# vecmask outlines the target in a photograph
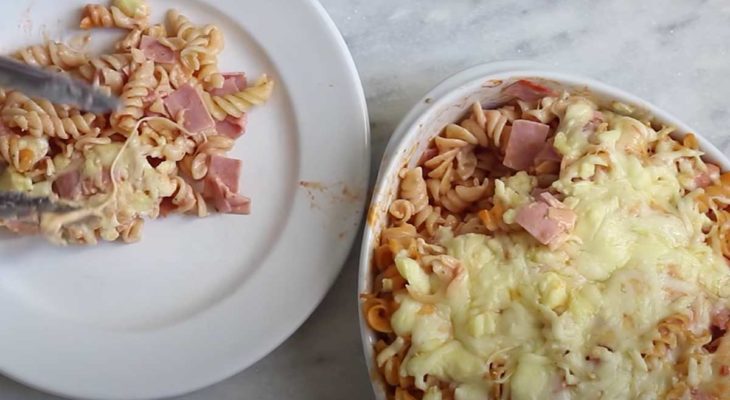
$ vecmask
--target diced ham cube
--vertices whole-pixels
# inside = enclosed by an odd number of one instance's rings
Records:
[[[189,131],[193,133],[197,133],[215,126],[215,122],[208,112],[200,95],[196,89],[188,84],[184,84],[164,99],[165,106],[170,114],[175,117],[182,113],[184,127]]]
[[[72,170],[61,175],[56,178],[53,183],[53,186],[57,194],[63,199],[72,200],[78,197],[81,193],[81,189],[82,189],[80,172],[77,170]]]
[[[550,161],[555,162],[559,162],[562,160],[562,156],[556,151],[552,143],[548,142],[544,144],[544,145],[540,151],[536,154],[535,159],[535,164],[538,164],[542,162]]]
[[[210,94],[214,96],[222,96],[242,91],[247,88],[247,82],[246,77],[244,73],[226,73],[222,74],[224,78],[224,82],[221,88],[217,88],[210,91]]]
[[[171,64],[176,62],[177,58],[175,51],[162,44],[156,39],[147,35],[142,35],[140,43],[140,48],[145,56],[145,57],[158,63]]]
[[[554,96],[556,92],[545,86],[532,81],[523,79],[516,82],[504,89],[504,93],[515,98],[525,101],[535,101],[547,96]]]
[[[565,208],[565,207],[562,202],[561,202],[552,194],[548,192],[550,191],[542,191],[536,197],[537,201],[541,201],[552,207],[559,208]]]
[[[546,191],[542,191],[536,194],[537,200],[520,208],[517,212],[515,221],[540,242],[546,245],[555,243],[558,239],[574,229],[577,217],[574,211],[568,208],[550,193]]]
[[[526,170],[534,164],[536,157],[541,151],[544,148],[549,130],[549,125],[527,120],[516,120],[513,124],[509,138],[505,150],[504,165],[515,170]]]
[[[537,199],[541,194],[549,191],[551,189],[547,188],[535,187],[531,192],[531,196]]]
[[[204,188],[203,195],[211,200],[219,212],[227,213],[244,214],[250,213],[250,199],[238,194],[239,180],[242,161],[221,156],[212,155],[209,161],[208,172],[204,180]]]
[[[237,193],[231,191],[226,185],[222,183],[221,179],[216,177],[212,177],[210,178],[206,178],[206,184],[209,188],[208,191],[212,198],[214,205],[219,212],[237,214],[250,214],[250,199]]]
[[[557,221],[560,226],[566,231],[570,231],[574,228],[577,218],[577,217],[574,211],[566,208],[561,208],[549,207],[547,217],[552,220]]]
[[[540,202],[533,202],[520,208],[517,213],[515,221],[542,244],[547,245],[558,237],[563,231],[558,221],[548,217],[548,212],[550,208],[546,203]]]
[[[209,160],[209,163],[207,175],[209,177],[219,178],[223,184],[233,192],[238,192],[239,184],[239,180],[242,163],[241,160],[234,159],[216,155],[212,155]]]
[[[216,121],[216,130],[218,134],[228,137],[232,139],[236,139],[244,134],[246,129],[247,121],[247,115],[245,112],[240,118],[236,118],[232,116],[228,116],[222,121]]]
[[[720,173],[720,169],[716,164],[706,163],[707,170],[699,173],[695,178],[694,182],[697,188],[704,188],[710,185],[715,181],[719,179]]]

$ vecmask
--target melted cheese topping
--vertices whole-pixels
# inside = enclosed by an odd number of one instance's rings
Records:
[[[730,270],[721,254],[706,244],[703,230],[712,224],[689,195],[683,195],[684,177],[677,167],[678,157],[700,157],[699,152],[659,145],[652,155],[631,152],[632,146],[661,139],[655,131],[631,118],[604,111],[609,126],[591,141],[582,130],[597,109],[589,101],[577,101],[567,107],[556,137],[554,146],[569,161],[552,187],[565,196],[564,204],[575,211],[578,220],[571,236],[558,249],[550,250],[524,232],[458,236],[442,235],[448,255],[459,260],[460,268],[452,281],[443,282],[423,269],[417,261],[401,255],[396,260],[398,270],[408,282],[408,294],[397,297],[400,305],[390,321],[397,336],[411,338],[411,347],[401,366],[401,374],[415,377],[416,386],[425,391],[427,400],[441,397],[425,383],[427,375],[456,384],[455,399],[460,400],[490,398],[495,382],[489,371],[501,363],[507,371],[504,380],[511,399],[599,399],[653,398],[672,387],[675,359],[668,357],[650,369],[641,354],[650,348],[660,320],[679,313],[706,332],[709,325],[708,308],[712,305],[730,306]],[[529,202],[535,179],[520,172],[513,177],[495,182],[495,194],[510,208]],[[692,360],[689,379],[697,384],[714,378],[708,357]]]
[[[50,240],[61,244],[65,242],[63,227],[93,218],[95,223],[78,224],[82,226],[92,226],[100,231],[100,236],[108,240],[114,240],[118,235],[119,215],[128,216],[155,217],[159,209],[160,198],[171,196],[177,188],[175,183],[171,177],[177,168],[175,162],[164,161],[154,169],[146,160],[147,151],[143,148],[137,135],[133,135],[124,143],[113,143],[94,146],[84,152],[84,160],[81,170],[81,175],[96,182],[102,182],[105,174],[115,173],[114,190],[110,193],[101,193],[90,197],[87,207],[73,212],[60,214],[46,213],[41,216],[41,230]],[[61,156],[55,163],[68,166],[69,161]],[[0,178],[0,186],[4,179]]]

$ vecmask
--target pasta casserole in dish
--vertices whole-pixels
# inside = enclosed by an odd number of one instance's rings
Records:
[[[663,125],[642,109],[619,102],[597,102],[588,90],[556,90],[544,83],[523,78],[501,88],[501,104],[485,107],[478,100],[458,122],[448,124],[399,172],[392,200],[383,206],[388,218],[371,243],[370,287],[361,295],[364,319],[373,334],[374,364],[388,399],[730,399],[730,255],[730,175],[706,160],[695,135],[673,136],[674,127]]]

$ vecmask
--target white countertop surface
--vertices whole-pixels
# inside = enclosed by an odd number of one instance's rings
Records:
[[[730,90],[730,3],[726,0],[662,0],[562,1],[536,0],[519,1],[439,0],[322,0],[349,45],[362,79],[370,111],[373,145],[373,168],[377,167],[384,145],[399,120],[426,91],[447,76],[474,64],[503,60],[531,60],[565,71],[589,76],[627,90],[671,112],[711,139],[725,154],[730,154],[730,112],[727,101]],[[356,288],[357,251],[353,251],[333,289],[309,320],[287,341],[270,355],[247,370],[223,382],[177,399],[182,400],[280,400],[284,399],[355,400],[372,398],[367,372],[363,365],[357,321],[355,292]],[[49,400],[58,398],[25,387],[0,376],[0,400]]]

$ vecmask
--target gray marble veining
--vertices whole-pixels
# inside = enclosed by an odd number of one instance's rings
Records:
[[[344,35],[360,72],[367,98],[372,127],[374,169],[389,136],[400,119],[427,90],[449,75],[474,64],[502,60],[531,60],[559,70],[586,75],[630,91],[671,112],[707,136],[726,154],[730,154],[730,114],[727,96],[730,91],[730,3],[725,0],[611,0],[607,1],[555,0],[502,1],[498,0],[321,0]],[[176,400],[308,399],[319,400],[358,400],[371,398],[367,373],[361,358],[355,300],[357,257],[353,251],[335,285],[322,304],[296,334],[266,358],[235,377]],[[6,378],[0,378],[0,398],[10,400],[49,400],[58,398],[25,387]]]

